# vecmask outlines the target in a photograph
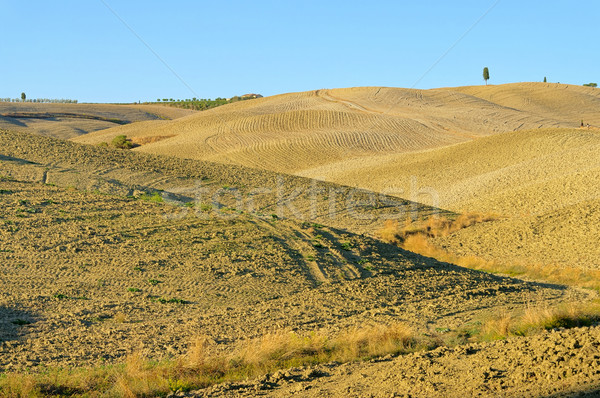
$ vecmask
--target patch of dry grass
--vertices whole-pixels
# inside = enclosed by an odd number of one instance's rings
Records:
[[[399,224],[397,220],[386,220],[383,228],[377,231],[377,235],[383,240],[387,242],[396,244],[399,242],[397,236],[399,229]]]
[[[396,220],[387,220],[382,229],[378,233],[381,238],[389,242],[396,243],[404,243],[407,239],[417,236],[423,236],[429,238],[434,238],[443,236],[447,236],[455,232],[479,223],[497,220],[501,217],[495,214],[475,213],[466,213],[460,215],[454,219],[443,217],[433,216],[424,221],[414,221],[408,218],[402,227]]]
[[[523,311],[514,313],[510,313],[506,311],[488,319],[483,325],[480,337],[483,340],[487,340],[502,339],[511,336],[523,336],[530,335],[545,330],[549,330],[559,328],[567,328],[589,326],[600,321],[600,304],[596,302],[590,303],[564,303],[556,307],[542,306],[530,306]]]
[[[343,362],[349,361],[359,358],[372,357],[405,352],[415,347],[416,340],[412,331],[409,327],[401,323],[397,323],[390,325],[376,325],[364,328],[356,328],[342,333],[334,342],[334,351],[331,359]]]
[[[172,134],[170,135],[164,135],[148,136],[132,137],[131,139],[132,143],[139,146],[153,143],[167,139],[176,136]]]
[[[432,238],[448,235],[461,229],[483,222],[491,221],[500,218],[496,215],[470,214],[460,216],[454,220],[450,220],[443,218],[431,218],[424,222],[417,222],[407,221],[405,225],[401,226],[396,222],[388,220],[382,229],[378,231],[378,236],[385,241],[399,245],[403,249],[428,257],[434,258],[439,261],[453,264],[463,267],[493,273],[524,277],[529,279],[564,285],[576,286],[600,291],[600,270],[595,270],[548,264],[534,264],[523,261],[506,263],[501,261],[488,259],[473,255],[464,256],[453,253],[437,246],[431,242]]]
[[[280,369],[331,361],[351,361],[389,354],[399,354],[422,348],[409,327],[401,323],[388,325],[374,325],[346,330],[331,338],[319,331],[304,335],[288,332],[271,333],[249,341],[234,353],[219,353],[213,341],[205,337],[199,337],[191,344],[187,355],[173,361],[151,362],[140,351],[127,356],[124,365],[83,369],[58,369],[44,373],[7,373],[0,376],[0,397],[41,397],[50,395],[71,396],[111,396],[134,397],[163,396],[172,391],[197,389],[228,380],[238,380],[259,375]]]

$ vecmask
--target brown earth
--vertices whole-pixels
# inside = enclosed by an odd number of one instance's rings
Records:
[[[519,217],[510,217],[477,225],[458,231],[447,237],[441,237],[434,240],[437,245],[453,253],[463,256],[474,255],[485,259],[498,261],[506,264],[547,265],[569,266],[584,269],[600,269],[600,248],[598,244],[600,217],[600,200],[589,200],[538,216],[526,215]]]
[[[443,210],[411,201],[335,184],[238,166],[152,155],[79,144],[40,136],[0,130],[0,143],[3,149],[0,158],[0,173],[20,180],[55,184],[60,186],[123,195],[138,195],[144,192],[159,192],[166,201],[182,205],[186,203],[212,206],[211,213],[223,207],[231,207],[241,211],[250,211],[265,215],[275,215],[280,218],[293,217],[302,221],[319,223],[358,233],[372,232],[379,228],[387,218],[406,217],[426,218],[434,214],[453,214]]]
[[[1,183],[0,268],[0,318],[3,332],[0,365],[3,370],[43,366],[78,366],[122,361],[126,355],[140,348],[152,358],[167,358],[183,354],[194,336],[207,335],[227,346],[276,329],[304,330],[336,330],[375,321],[384,322],[403,320],[421,332],[441,327],[452,329],[477,320],[489,312],[522,307],[532,303],[586,300],[587,294],[563,287],[524,282],[465,269],[415,255],[366,237],[330,228],[226,211],[220,217],[192,215],[170,205],[32,183],[5,181]]]
[[[600,131],[585,129],[540,129],[503,133],[448,147],[415,153],[373,157],[331,165],[303,175],[310,176],[322,175],[329,181],[344,181],[348,184],[404,197],[460,213],[477,212],[501,216],[499,220],[474,226],[435,241],[440,246],[460,255],[473,255],[505,263],[545,264],[562,265],[596,269],[600,267],[600,253],[597,246],[599,232],[600,208],[599,184],[600,176]]]
[[[418,196],[420,202],[432,204],[459,212],[477,211],[494,212],[505,215],[542,214],[584,201],[597,198],[596,182],[600,174],[600,130],[589,129],[538,129],[503,133],[447,147],[410,153],[368,157],[357,161],[350,160],[299,174],[309,177],[320,176],[327,181],[338,182],[380,192],[398,192],[399,196]]]

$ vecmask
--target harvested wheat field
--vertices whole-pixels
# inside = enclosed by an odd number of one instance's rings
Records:
[[[0,396],[356,396],[459,397],[470,396],[594,396],[600,389],[600,304],[600,254],[598,250],[600,147],[597,89],[556,84],[522,83],[497,86],[413,90],[392,88],[359,88],[320,90],[242,101],[205,111],[137,120],[63,141],[33,128],[0,131]],[[95,145],[123,133],[139,146],[129,151]],[[160,112],[143,106],[128,106],[128,112]],[[62,120],[55,120],[54,131],[64,128]],[[582,117],[591,128],[578,128]]]
[[[109,129],[77,138],[79,142],[94,144],[109,141],[116,135],[125,134],[135,141],[145,137],[169,137],[135,149],[144,152],[236,164],[294,174],[339,161],[373,155],[395,154],[440,147],[500,132],[546,127],[578,127],[582,118],[596,126],[600,125],[600,119],[596,112],[600,99],[600,94],[592,88],[553,84],[522,83],[487,87],[478,90],[466,88],[422,90],[378,87],[364,87],[345,89],[328,89],[281,95],[231,104],[169,122],[151,125],[131,125]]]

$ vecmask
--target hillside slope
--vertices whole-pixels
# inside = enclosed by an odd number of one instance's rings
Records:
[[[221,351],[233,350],[246,340],[276,331],[320,332],[330,335],[359,326],[397,322],[410,325],[417,335],[444,340],[443,333],[472,330],[498,314],[590,300],[592,293],[563,286],[521,280],[470,270],[411,253],[358,233],[371,232],[396,210],[395,218],[413,215],[424,218],[442,209],[332,183],[239,166],[89,146],[42,136],[0,130],[0,284],[0,371],[46,372],[57,367],[76,368],[124,363],[131,352],[142,353],[152,360],[180,358],[206,335]],[[500,390],[517,396],[532,395],[537,391],[572,392],[571,379],[585,392],[584,383],[598,384],[597,329],[590,328],[543,335],[515,341],[464,345],[398,357],[346,364],[328,363],[314,371],[295,368],[256,380],[218,385],[210,390],[178,394],[189,396],[222,395],[255,396],[257,391],[284,396],[308,391],[312,396],[393,394],[401,387],[415,392],[456,394],[457,386],[476,378],[466,391],[493,396]],[[542,142],[564,142],[569,130],[540,131],[556,138]],[[494,140],[520,131],[473,141],[493,148]],[[525,149],[517,157],[521,161],[533,158]],[[72,391],[43,384],[44,391]],[[197,198],[207,190],[213,196],[202,202]],[[309,215],[295,218],[293,208]],[[286,211],[283,218],[277,212],[283,204]],[[491,165],[501,163],[502,153]]]
[[[600,221],[599,183],[600,179],[600,131],[592,129],[539,129],[504,133],[448,147],[418,153],[376,156],[331,165],[302,174],[397,195],[460,213],[479,212],[501,215],[501,219],[467,228],[444,238],[439,238],[436,243],[454,253],[466,256],[474,255],[503,263],[532,264],[554,264],[596,269],[600,268],[600,253],[597,245]]]
[[[328,89],[280,95],[232,104],[162,124],[118,127],[79,137],[75,141],[92,144],[107,141],[119,133],[133,138],[158,137],[159,141],[139,147],[138,151],[243,165],[288,173],[297,173],[334,162],[365,156],[409,152],[445,146],[500,132],[545,127],[577,127],[582,119],[594,125],[600,125],[600,117],[595,111],[600,101],[600,91],[587,87],[534,83],[521,83],[477,88],[450,88],[426,90],[374,87],[363,87],[343,89]],[[512,97],[495,93],[515,93]],[[527,93],[538,101],[535,106]]]
[[[393,396],[462,398],[467,397],[509,397],[513,398],[568,397],[597,397],[600,393],[600,375],[597,371],[599,362],[592,354],[600,344],[600,327],[547,332],[531,337],[510,339],[481,344],[473,344],[450,349],[443,347],[430,352],[349,364],[330,364],[308,368],[294,369],[282,375],[276,373],[269,377],[219,386],[186,394],[187,398],[214,397],[254,397],[258,389],[267,397],[295,397],[299,395],[309,398],[332,397],[389,397]],[[578,364],[576,368],[569,367],[573,362]]]
[[[207,335],[229,349],[240,341],[279,329],[332,331],[373,322],[403,321],[421,332],[440,326],[454,328],[481,317],[493,310],[524,308],[523,296],[548,305],[559,301],[586,300],[587,294],[560,286],[550,286],[468,270],[411,253],[362,235],[318,224],[322,220],[357,230],[348,208],[341,208],[337,217],[329,220],[317,214],[314,220],[283,219],[261,209],[280,199],[276,193],[256,199],[254,211],[228,204],[225,191],[236,190],[244,198],[261,184],[267,188],[278,177],[267,171],[92,147],[34,135],[0,131],[0,285],[0,371],[47,366],[78,366],[121,362],[132,351],[141,349],[154,359],[175,357],[186,352],[194,338]],[[151,202],[162,196],[167,203],[176,193],[169,189],[199,181],[202,188],[220,186],[223,206],[215,209]],[[312,200],[330,205],[330,200],[306,195],[302,188],[312,186],[309,180],[291,176],[284,196],[298,191],[297,209],[309,207]],[[372,202],[360,215],[375,214],[391,205],[387,198],[380,207]],[[334,187],[339,200],[347,201],[345,187],[322,183],[321,188]],[[354,192],[352,200],[360,200],[360,192]],[[239,188],[223,185],[237,183]]]
[[[420,192],[429,194],[419,196],[419,201],[430,204],[437,198],[436,205],[456,211],[479,211],[518,215],[525,213],[539,214],[586,200],[597,198],[597,181],[600,174],[600,130],[590,129],[538,129],[499,134],[443,148],[406,154],[379,155],[341,162],[299,173],[304,176],[356,186],[380,192],[397,193],[401,196],[415,198]]]
[[[260,214],[267,217],[292,218],[306,222],[323,224],[359,233],[374,233],[388,218],[405,217],[424,218],[436,214],[452,214],[445,210],[402,199],[342,185],[240,166],[184,159],[85,145],[36,135],[0,130],[0,174],[23,181],[38,182],[126,196],[138,196],[144,193],[157,193],[165,200],[179,206],[187,205],[190,212],[201,213],[201,208],[210,206],[210,213],[218,213],[225,208]]]
[[[65,139],[100,130],[110,128],[114,126],[149,120],[158,121],[165,119],[173,119],[194,113],[193,111],[155,105],[109,104],[72,104],[50,103],[14,103],[0,102],[0,128],[33,133]]]

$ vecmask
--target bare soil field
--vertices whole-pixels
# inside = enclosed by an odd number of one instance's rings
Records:
[[[426,192],[425,187],[435,191],[435,195],[422,195],[418,201],[431,204],[435,201],[438,206],[461,212],[470,211],[494,212],[505,215],[540,214],[584,201],[597,198],[596,182],[600,172],[600,161],[597,155],[600,148],[600,129],[537,129],[503,133],[447,147],[411,153],[369,157],[333,164],[299,174],[309,177],[321,176],[325,180],[339,182],[380,192],[402,192],[406,194],[419,194],[411,184]]]
[[[491,222],[480,224],[457,232],[449,236],[436,239],[435,244],[453,253],[463,256],[474,255],[485,259],[517,264],[528,264],[534,266],[552,265],[577,267],[583,269],[600,269],[600,251],[598,244],[600,217],[600,200],[596,199],[582,202],[540,215],[524,215],[520,217],[508,217]]]
[[[163,196],[163,200],[181,205],[190,204],[211,206],[211,212],[217,212],[224,207],[281,218],[293,218],[303,221],[324,224],[358,233],[371,233],[382,225],[386,219],[411,217],[426,218],[434,214],[453,214],[447,211],[412,201],[336,184],[245,167],[146,154],[85,145],[40,136],[0,130],[0,143],[3,147],[0,166],[0,173],[23,181],[50,183],[61,186],[128,196],[155,192]],[[196,206],[191,212],[199,211]]]
[[[66,139],[92,132],[130,123],[152,120],[172,119],[193,113],[192,111],[157,105],[75,104],[45,103],[14,103],[0,102],[0,129],[8,129],[16,131],[25,131],[58,138]]]
[[[194,336],[207,335],[226,346],[277,329],[312,331],[327,328],[334,330],[373,321],[403,320],[421,332],[440,327],[454,328],[478,319],[496,308],[511,309],[533,303],[585,300],[588,294],[559,286],[529,283],[456,267],[409,253],[366,237],[325,227],[246,215],[233,218],[167,217],[170,205],[30,183],[2,181],[1,269],[2,369],[20,369],[38,366],[79,366],[119,361],[138,348],[154,359],[183,355]]]

